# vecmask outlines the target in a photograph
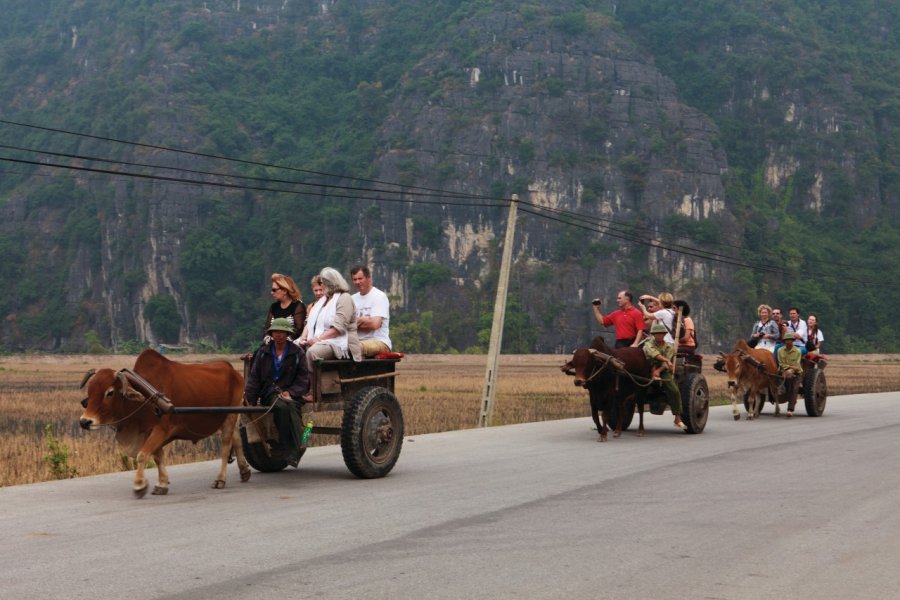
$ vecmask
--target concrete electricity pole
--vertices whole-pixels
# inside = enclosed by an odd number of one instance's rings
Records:
[[[506,233],[499,274],[487,361],[479,424],[480,428],[490,425],[496,392],[495,387],[497,376],[498,361],[502,340],[509,278],[516,221],[518,196],[513,194],[510,201]]]

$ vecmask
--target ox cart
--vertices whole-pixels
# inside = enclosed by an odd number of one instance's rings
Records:
[[[803,398],[807,415],[811,417],[819,417],[824,413],[827,397],[827,385],[824,370],[827,365],[827,360],[818,355],[810,357],[804,355],[802,360],[803,370],[798,399]],[[782,393],[773,398],[770,394],[767,400],[772,404],[784,404],[788,402],[788,394]],[[750,402],[749,395],[745,395],[744,402],[745,409],[749,414],[750,408]],[[764,407],[765,401],[760,401],[754,417],[758,417]],[[779,383],[784,380],[781,376],[775,377]]]
[[[310,374],[313,379],[313,401],[304,404],[304,414],[330,411],[343,411],[341,427],[312,426],[311,434],[339,436],[344,462],[348,469],[358,477],[366,479],[382,477],[389,473],[398,459],[403,441],[404,427],[402,411],[394,392],[395,367],[400,358],[374,358],[355,362],[351,360],[322,360]],[[241,437],[244,453],[250,465],[261,472],[272,472],[284,470],[289,465],[285,459],[271,452],[268,440],[277,439],[277,433],[270,413],[259,416],[245,414],[242,418]],[[244,357],[245,374],[249,367],[249,357]],[[260,409],[264,407],[246,407]]]
[[[681,417],[687,428],[687,433],[698,434],[703,431],[707,422],[709,409],[709,390],[707,382],[702,372],[703,355],[679,353],[676,357],[675,380],[680,392],[682,407]],[[645,401],[652,415],[662,415],[668,406],[661,388],[649,381],[637,382],[645,388]],[[621,418],[621,430],[627,430],[634,418],[636,402],[633,397],[625,403],[624,413]],[[616,410],[608,418],[610,428],[615,430],[620,421]]]
[[[304,404],[304,417],[311,413],[343,411],[341,427],[313,426],[310,434],[339,436],[344,461],[348,469],[357,477],[367,479],[383,477],[391,471],[399,457],[404,433],[403,414],[394,393],[395,367],[401,358],[374,358],[355,362],[351,360],[321,360],[310,374],[313,381],[313,400]],[[289,466],[287,460],[272,449],[272,441],[279,439],[270,407],[249,405],[245,397],[242,406],[227,407],[223,406],[208,407],[174,406],[163,398],[156,398],[162,414],[237,413],[241,415],[240,434],[244,453],[248,463],[260,472],[278,472]],[[252,355],[243,356],[245,380],[248,372]],[[300,456],[306,451],[303,446]]]

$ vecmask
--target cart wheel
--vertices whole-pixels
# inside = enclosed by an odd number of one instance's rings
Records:
[[[245,456],[248,462],[252,467],[261,472],[277,472],[285,469],[289,463],[283,458],[270,456],[261,442],[252,443],[248,442],[246,430],[241,427],[240,432],[242,444]],[[300,452],[300,458],[306,452],[304,447]]]
[[[704,430],[708,418],[709,406],[709,395],[708,386],[704,376],[699,373],[691,373],[684,376],[680,383],[680,389],[682,404],[682,420],[687,426],[688,433],[699,434]]]
[[[811,417],[819,417],[824,413],[827,397],[827,386],[824,373],[821,369],[813,368],[808,370],[804,373],[803,388],[803,393],[807,415]]]
[[[355,476],[365,479],[383,477],[389,473],[398,459],[402,444],[404,431],[402,414],[398,401],[392,392],[382,387],[365,387],[356,393],[344,411],[341,434],[341,447],[346,466]]]
[[[632,397],[625,402],[624,414],[622,418],[622,425],[621,430],[626,431],[632,422],[635,414],[636,403],[633,397]],[[613,409],[607,413],[607,425],[610,430],[615,430],[619,420],[619,409],[618,402],[614,401],[614,405]]]

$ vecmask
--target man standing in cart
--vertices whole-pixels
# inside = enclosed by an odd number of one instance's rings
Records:
[[[633,306],[633,294],[627,290],[620,290],[616,299],[618,309],[603,316],[601,309],[601,299],[595,298],[592,302],[594,316],[598,323],[605,327],[614,326],[616,340],[614,345],[615,349],[631,346],[640,331],[643,331],[645,327],[642,312]]]
[[[302,423],[301,418],[301,397],[309,390],[309,375],[304,350],[293,343],[288,343],[288,337],[293,331],[293,323],[287,318],[272,319],[268,332],[272,339],[270,343],[263,346],[256,353],[245,384],[245,397],[249,403],[272,407],[272,412],[280,440],[268,442],[274,454],[279,454],[290,464],[296,467],[300,459]]]
[[[363,265],[356,265],[351,270],[351,279],[358,292],[351,297],[356,308],[358,336],[364,357],[373,357],[379,354],[391,352],[392,346],[389,335],[390,305],[386,294],[373,286],[371,273],[368,267]]]

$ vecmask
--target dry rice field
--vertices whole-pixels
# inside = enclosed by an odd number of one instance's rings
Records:
[[[0,486],[38,482],[55,478],[45,458],[50,451],[44,431],[49,423],[58,442],[69,451],[67,465],[78,477],[133,468],[117,447],[112,430],[82,432],[77,424],[83,392],[77,387],[88,368],[120,368],[133,366],[135,356],[32,355],[0,357],[0,428],[4,441],[0,449]],[[479,415],[485,365],[485,356],[419,355],[406,357],[397,368],[396,393],[403,409],[407,436],[476,427]],[[493,422],[497,425],[588,416],[587,392],[575,386],[558,368],[566,358],[554,355],[518,355],[501,357]],[[829,395],[900,390],[900,356],[870,355],[832,356],[827,369]],[[217,443],[209,439],[194,445],[182,441],[168,446],[169,461],[173,464],[216,458]],[[727,395],[724,375],[712,370],[709,356],[705,370],[713,403],[724,403]],[[181,361],[229,360],[239,371],[242,367],[236,356],[184,356],[172,357]],[[337,425],[341,414],[323,413],[315,415],[317,425]],[[312,445],[337,443],[335,437],[313,437]]]

